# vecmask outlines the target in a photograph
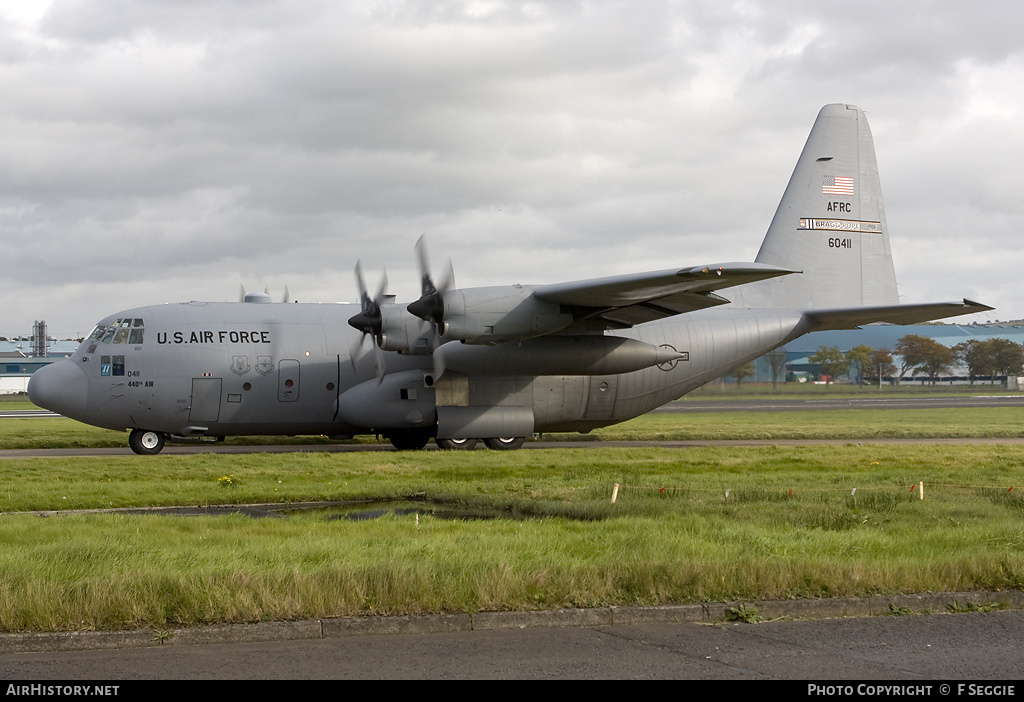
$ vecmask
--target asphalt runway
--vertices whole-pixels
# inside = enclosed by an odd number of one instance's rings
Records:
[[[189,645],[168,645],[143,648],[0,655],[0,679],[7,681],[168,680],[379,679],[640,679],[833,681],[838,680],[903,681],[917,687],[934,682],[930,697],[960,696],[956,682],[943,694],[941,681],[959,681],[966,685],[998,680],[1019,681],[1024,653],[1024,610],[998,612],[762,622],[754,624],[653,624],[571,628],[533,628],[509,630],[362,636],[330,639]],[[791,688],[802,696],[808,694],[806,681]],[[1005,697],[1020,694],[1024,689],[1018,684],[1012,691],[1002,688]]]
[[[62,415],[46,410],[4,410],[0,412],[0,418],[54,418],[59,417]]]
[[[888,409],[893,410],[994,407],[1024,407],[1024,393],[1017,395],[983,395],[956,397],[880,398],[835,398],[782,399],[774,397],[736,401],[729,400],[685,399],[669,403],[654,412],[690,413],[747,411],[752,412],[790,412],[847,409]],[[210,452],[233,454],[258,453],[385,451],[395,450],[388,444],[310,444],[237,446],[206,442],[193,444],[169,443],[162,453],[166,455],[185,455]],[[584,438],[580,441],[560,442],[527,442],[523,448],[581,448],[655,446],[670,448],[723,445],[776,445],[845,444],[852,440],[729,440],[598,442]],[[125,447],[86,449],[22,449],[0,450],[0,459],[49,457],[132,456],[126,440]],[[1022,438],[969,438],[965,439],[857,439],[861,443],[1023,443]],[[59,416],[45,411],[15,410],[0,413],[0,418]]]
[[[771,412],[790,411],[813,411],[847,409],[888,409],[892,410],[997,407],[1024,407],[1024,393],[1019,394],[979,395],[956,397],[884,397],[828,398],[817,395],[813,398],[801,399],[772,397],[763,399],[735,401],[724,399],[720,400],[706,399],[685,399],[673,402],[655,410],[655,412],[675,412],[688,413],[735,411]]]

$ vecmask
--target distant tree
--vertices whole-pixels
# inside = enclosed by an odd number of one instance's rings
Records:
[[[771,374],[773,391],[777,390],[777,383],[779,375],[784,374],[786,365],[788,360],[788,355],[786,351],[781,348],[777,348],[766,354]]]
[[[897,370],[894,364],[891,352],[887,349],[882,348],[873,352],[870,358],[868,365],[864,367],[865,377],[871,382],[877,382],[880,387],[882,379],[888,376],[893,376]]]
[[[967,367],[971,384],[977,376],[989,375],[993,384],[997,376],[1020,375],[1024,370],[1024,347],[1009,340],[1000,338],[994,338],[985,340],[972,339],[956,345],[953,349],[957,356]]]
[[[994,338],[987,341],[991,346],[994,364],[995,375],[1005,376],[1014,375],[1020,375],[1024,369],[1024,347],[1007,339]]]
[[[919,371],[927,375],[933,385],[937,382],[938,376],[947,371],[955,362],[956,358],[952,349],[937,343],[930,351],[927,357],[915,372],[915,374]]]
[[[756,368],[755,363],[751,361],[733,370],[733,374],[735,375],[738,388],[740,386],[744,378],[754,376],[756,373]]]
[[[812,364],[818,365],[820,373],[826,376],[826,383],[830,383],[838,376],[846,372],[849,366],[849,362],[837,346],[825,347],[827,346],[819,346],[818,350],[808,357],[808,361]]]
[[[862,344],[854,347],[845,353],[845,357],[851,369],[855,370],[858,384],[862,383],[865,375],[865,370],[870,366],[872,354],[875,352],[872,347]]]
[[[894,351],[901,359],[897,381],[901,382],[908,372],[919,368],[928,360],[929,355],[938,344],[933,338],[912,334],[908,334],[898,339]]]
[[[929,337],[911,334],[898,339],[895,350],[902,358],[901,372],[899,376],[901,380],[909,370],[913,369],[915,375],[919,372],[925,373],[934,384],[940,374],[949,368],[955,360],[955,355],[952,349],[941,344]]]
[[[972,339],[953,346],[953,350],[959,360],[965,364],[968,370],[969,381],[972,386],[976,377],[984,375],[994,375],[995,362],[991,346],[983,341]]]

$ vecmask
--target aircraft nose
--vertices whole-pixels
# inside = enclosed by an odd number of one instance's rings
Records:
[[[88,384],[86,374],[74,361],[64,360],[44,366],[33,373],[28,384],[29,399],[36,405],[68,417],[75,418],[85,416]]]

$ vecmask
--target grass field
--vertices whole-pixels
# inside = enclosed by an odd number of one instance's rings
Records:
[[[521,609],[850,595],[922,591],[1020,588],[1024,583],[1024,448],[1013,446],[903,446],[850,444],[841,446],[664,449],[660,448],[334,454],[316,453],[3,460],[0,471],[0,631],[139,628],[349,615]],[[309,500],[404,500],[420,508],[360,521],[306,511],[263,520],[245,516],[182,517],[113,513],[14,514],[10,512],[182,504],[298,503]],[[487,513],[487,519],[454,518],[446,511],[453,508]],[[911,488],[922,480],[926,487],[923,502]],[[613,484],[620,483],[618,501],[610,503]]]
[[[859,445],[856,439],[889,436],[1021,436],[1019,409],[940,409],[759,413],[652,414],[578,439],[849,438],[845,445],[685,448],[534,449],[515,452],[373,452],[8,459],[0,463],[0,631],[103,630],[338,616],[821,597],[905,592],[1021,589],[1024,580],[1024,447],[1013,445]],[[127,436],[62,419],[10,419],[0,422],[0,448],[55,446],[124,446]],[[365,510],[402,506],[371,519],[346,519],[334,511],[295,511],[268,518],[235,515],[186,517],[90,510],[176,505],[292,504],[309,501],[365,502]],[[307,443],[327,440],[300,436],[292,441]],[[913,487],[924,482],[924,501]]]

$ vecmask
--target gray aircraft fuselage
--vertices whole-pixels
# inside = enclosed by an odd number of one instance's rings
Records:
[[[431,356],[387,354],[387,374],[379,383],[372,354],[363,354],[353,367],[349,353],[361,335],[346,323],[359,307],[345,304],[225,303],[188,302],[125,310],[100,321],[97,330],[111,329],[120,320],[132,320],[125,334],[93,334],[71,357],[48,368],[54,380],[39,375],[33,392],[45,406],[86,423],[111,429],[140,428],[187,437],[250,434],[312,434],[345,435],[432,427],[437,407],[530,409],[533,415],[531,432],[584,431],[633,418],[661,405],[758,356],[796,334],[802,317],[798,311],[779,311],[768,319],[762,310],[709,310],[641,325],[609,336],[637,339],[656,347],[670,346],[680,356],[662,364],[627,373],[592,375],[565,373],[528,375],[505,372],[500,364],[479,375],[447,370],[435,381]],[[462,345],[462,353],[487,363],[492,347]],[[345,395],[362,387],[366,395],[349,409]],[[51,384],[60,396],[43,398]],[[717,333],[724,324],[731,333]]]

